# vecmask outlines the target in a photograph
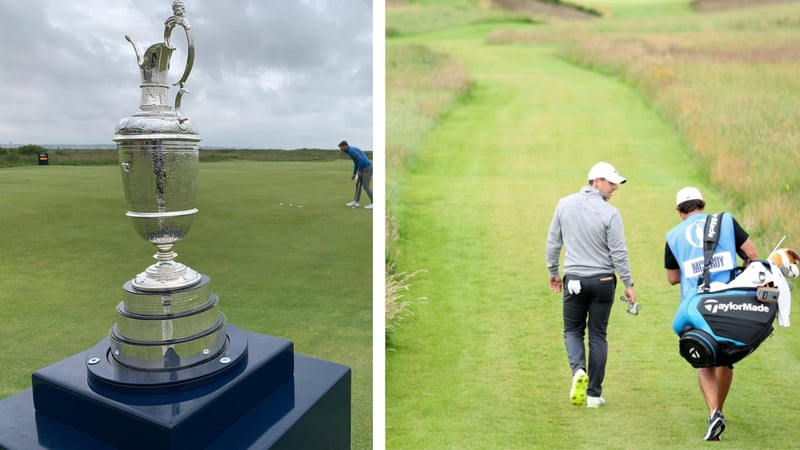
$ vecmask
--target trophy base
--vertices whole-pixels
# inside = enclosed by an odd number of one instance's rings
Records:
[[[110,396],[113,391],[131,394],[154,394],[175,393],[196,388],[216,380],[223,379],[231,374],[240,372],[247,360],[248,348],[247,336],[236,327],[228,326],[227,337],[223,352],[206,361],[185,367],[176,366],[157,370],[146,368],[135,368],[122,365],[113,354],[117,346],[112,337],[102,341],[86,352],[86,365],[89,387],[98,392],[103,392]],[[271,364],[270,373],[276,374],[276,381],[281,381],[281,376],[288,377],[292,372],[291,364],[292,344],[288,341],[282,343],[275,341],[273,355],[269,359]],[[174,359],[181,359],[174,350],[170,350]],[[266,378],[262,384],[268,385]]]
[[[227,346],[230,334],[226,332],[227,318],[218,309],[219,298],[210,289],[210,277],[203,275],[198,283],[191,287],[173,291],[145,291],[134,288],[131,280],[123,285],[123,301],[117,305],[118,319],[109,332],[111,347],[108,357],[117,365],[138,370],[164,370],[177,371],[219,358]],[[93,356],[101,361],[106,359],[104,353],[99,351]]]
[[[248,351],[239,368],[207,383],[158,394],[130,392],[92,387],[86,372],[87,350],[33,373],[33,387],[0,401],[0,448],[19,449],[195,449],[268,448],[275,449],[318,448],[350,449],[351,443],[351,372],[349,367],[293,353],[291,341],[231,328],[231,340],[246,339]]]

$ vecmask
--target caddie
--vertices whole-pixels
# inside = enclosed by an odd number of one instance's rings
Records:
[[[685,187],[679,191],[676,197],[676,209],[682,221],[666,234],[666,240],[664,262],[668,282],[672,285],[681,284],[681,301],[685,302],[697,292],[701,276],[704,271],[704,230],[708,215],[704,211],[706,204],[699,189],[692,187]],[[712,256],[710,270],[710,282],[718,282],[727,283],[733,279],[737,255],[743,259],[743,266],[758,258],[758,253],[748,234],[730,213],[721,215],[717,246]],[[724,365],[698,368],[698,377],[701,391],[708,408],[709,416],[705,440],[718,440],[727,425],[722,410],[732,383],[733,373],[733,365]],[[679,309],[672,326],[680,323],[682,319]]]

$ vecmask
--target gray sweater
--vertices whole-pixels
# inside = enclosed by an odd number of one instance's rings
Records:
[[[583,277],[617,272],[626,287],[633,286],[633,282],[625,239],[623,223],[619,211],[605,200],[600,191],[590,186],[585,186],[578,192],[561,199],[558,203],[549,229],[546,246],[546,261],[550,277],[559,277],[559,259],[562,246],[566,247],[564,259],[564,273]]]

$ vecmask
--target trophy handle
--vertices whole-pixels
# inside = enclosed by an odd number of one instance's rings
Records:
[[[164,38],[166,44],[170,49],[174,49],[171,44],[171,37],[172,29],[176,26],[181,26],[185,31],[188,46],[187,57],[183,74],[179,80],[172,85],[177,86],[183,86],[186,82],[191,72],[193,66],[195,49],[192,29],[188,21],[185,17],[172,16],[166,21],[165,26]]]
[[[192,70],[194,59],[194,44],[193,33],[189,22],[185,15],[185,9],[182,1],[173,1],[172,9],[175,14],[165,21],[164,42],[168,48],[174,49],[171,44],[171,36],[173,29],[177,26],[182,27],[186,35],[187,43],[187,57],[183,74],[179,80],[172,85],[180,87],[175,99],[175,110],[181,123],[186,120],[180,114],[181,101],[183,94],[190,92],[185,88],[185,84]]]

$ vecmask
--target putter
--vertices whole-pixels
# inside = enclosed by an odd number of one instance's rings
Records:
[[[362,185],[362,181],[361,177],[357,174],[356,173],[355,184],[355,193],[354,198],[357,203],[359,201],[358,200],[360,196],[360,192]]]

